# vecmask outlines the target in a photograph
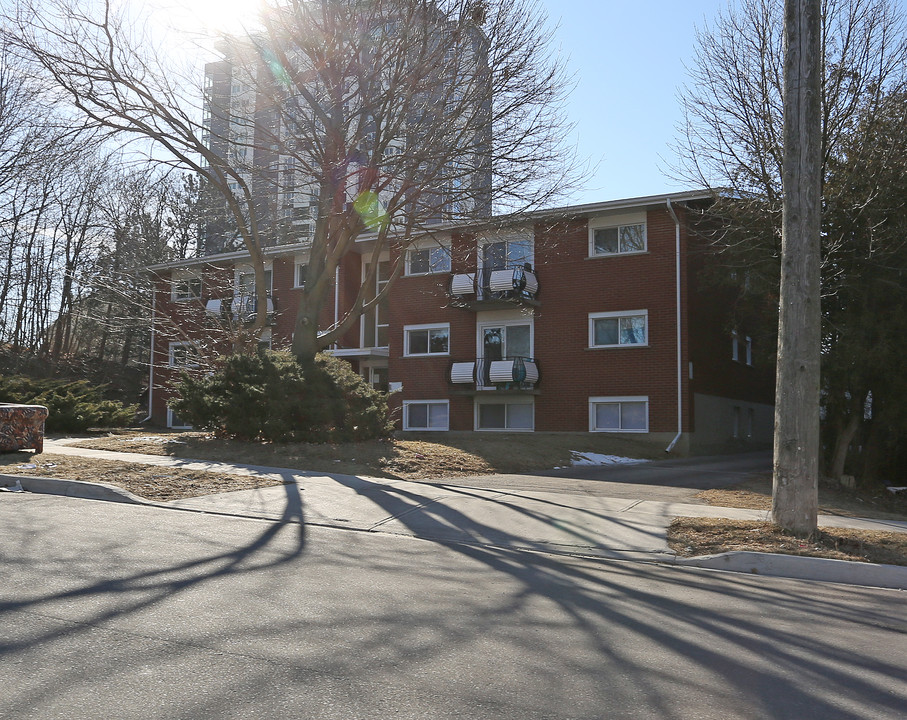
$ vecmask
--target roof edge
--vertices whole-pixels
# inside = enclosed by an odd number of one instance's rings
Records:
[[[476,220],[460,223],[439,223],[436,228],[426,229],[417,235],[429,234],[433,232],[452,232],[471,228],[480,229],[520,222],[542,220],[546,218],[572,218],[637,207],[655,206],[665,204],[669,201],[676,203],[711,199],[715,197],[715,191],[707,189],[699,189],[611,200],[601,202],[572,205],[494,216],[481,220]],[[244,250],[172,261],[146,266],[144,270],[151,272],[227,262],[249,258],[249,253]],[[264,248],[263,253],[267,256],[273,256],[304,251],[310,248],[311,243],[298,243],[289,245],[281,245]],[[374,241],[375,233],[366,233],[356,239],[356,243]]]

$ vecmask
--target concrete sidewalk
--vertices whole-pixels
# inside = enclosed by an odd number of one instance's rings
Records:
[[[437,541],[586,556],[655,561],[739,571],[907,589],[907,568],[756,553],[729,553],[705,558],[677,559],[666,543],[666,530],[673,517],[718,517],[749,520],[768,520],[769,512],[681,503],[548,492],[513,491],[456,486],[456,480],[444,485],[336,474],[307,473],[292,469],[186,460],[161,456],[74,448],[61,441],[47,441],[44,452],[109,459],[230,474],[263,474],[284,482],[280,485],[154,504],[111,486],[50,479],[3,476],[0,484],[13,484],[17,478],[27,490],[148,504],[175,509],[345,528],[358,531],[390,533]],[[821,527],[850,527],[907,533],[907,523],[820,515]]]

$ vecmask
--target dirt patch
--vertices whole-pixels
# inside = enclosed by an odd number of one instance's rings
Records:
[[[882,532],[852,529],[820,529],[812,538],[804,539],[784,533],[779,527],[771,523],[710,518],[675,518],[668,530],[668,544],[679,556],[686,557],[715,554],[732,551],[748,551],[785,554],[907,566],[907,533]]]
[[[907,492],[895,494],[880,486],[853,489],[853,490],[821,481],[819,485],[819,514],[863,517],[872,519],[903,520],[907,519]],[[772,502],[772,480],[770,475],[724,488],[711,489],[700,492],[695,497],[711,505],[762,510],[770,510]]]
[[[21,452],[0,455],[0,473],[8,475],[21,475],[105,483],[117,486],[146,499],[162,502],[217,493],[279,485],[281,481],[257,475],[231,475],[177,468],[172,468],[98,459],[49,454],[34,455],[30,453]]]

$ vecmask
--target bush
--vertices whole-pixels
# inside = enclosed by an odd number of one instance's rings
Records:
[[[92,427],[123,427],[134,421],[137,410],[136,406],[128,406],[116,401],[103,399],[104,387],[92,384],[84,380],[73,381],[54,379],[36,379],[20,375],[0,378],[0,399],[5,402],[47,406],[49,414],[44,427],[47,432],[80,432]]]
[[[66,355],[55,359],[44,354],[33,353],[23,348],[14,348],[0,343],[0,375],[22,376],[36,380],[55,380],[70,382],[77,380],[85,380],[92,385],[99,386],[105,399],[119,401],[127,405],[135,404],[137,400],[144,401],[147,396],[148,370],[133,365],[84,355]]]
[[[245,440],[261,439],[273,441],[336,442],[369,439],[388,435],[392,428],[388,415],[386,396],[370,387],[347,362],[320,353],[311,364],[302,365],[289,353],[260,350],[255,354],[233,354],[219,360],[214,373],[206,377],[182,376],[177,388],[180,397],[171,402],[172,409],[194,427]]]

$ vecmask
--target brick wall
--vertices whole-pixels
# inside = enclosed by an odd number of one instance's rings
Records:
[[[648,396],[650,433],[674,433],[677,429],[677,388],[675,222],[666,207],[654,206],[646,210],[647,252],[589,258],[589,220],[559,219],[535,223],[535,265],[540,283],[539,306],[524,306],[521,311],[533,320],[534,350],[541,377],[534,399],[536,431],[586,432],[589,427],[588,397]],[[448,375],[451,361],[473,361],[477,355],[477,311],[451,305],[447,293],[450,273],[399,277],[393,287],[388,312],[389,333],[388,374],[391,383],[402,383],[402,392],[392,394],[390,404],[399,416],[403,400],[450,400],[450,430],[474,429],[474,399],[465,386],[451,386]],[[716,261],[686,228],[688,218],[683,207],[674,207],[681,220],[682,400],[684,432],[693,431],[692,392],[772,403],[772,373],[730,359],[728,299],[702,280],[705,268]],[[589,349],[589,313],[647,310],[648,345]],[[275,349],[290,346],[300,290],[295,289],[295,257],[287,256],[273,259],[273,295],[278,313],[271,335]],[[404,326],[447,323],[450,329],[450,355],[434,357],[404,357]],[[159,282],[159,315],[174,317],[185,332],[204,334],[202,305],[171,303],[167,278]],[[351,306],[361,285],[362,257],[351,252],[340,265],[338,293],[341,309]],[[452,272],[475,272],[477,262],[476,234],[452,233]],[[205,298],[232,290],[233,267],[206,268]],[[172,335],[161,331],[154,342],[159,366],[165,365]],[[321,312],[321,325],[327,327],[334,321],[334,292],[331,288]],[[361,323],[357,322],[339,344],[345,348],[359,348]],[[155,418],[163,423],[166,392],[155,392]],[[162,368],[156,386],[170,378],[167,370]],[[694,379],[689,380],[689,362],[693,361]]]
[[[666,210],[647,212],[647,253],[589,258],[589,229],[584,219],[537,227],[536,255],[542,289],[540,296],[542,304],[535,314],[535,352],[542,372],[541,395],[536,398],[536,429],[540,431],[588,431],[588,397],[593,396],[647,396],[649,400],[649,428],[651,432],[676,431],[675,226]],[[589,349],[589,313],[640,310],[648,311],[648,346]]]
[[[540,368],[539,394],[535,396],[535,428],[539,431],[588,431],[588,397],[593,396],[647,396],[649,400],[649,427],[651,432],[673,432],[677,426],[677,380],[675,302],[675,225],[667,210],[650,210],[647,215],[648,252],[644,254],[590,258],[588,223],[586,219],[539,223],[535,227],[535,263],[540,281],[540,307],[527,309],[534,323],[534,353]],[[473,429],[473,397],[453,393],[446,375],[451,361],[475,359],[477,352],[477,313],[448,305],[445,276],[401,277],[394,289],[391,321],[390,380],[403,382],[403,393],[393,397],[397,407],[405,400],[451,398],[451,430]],[[589,349],[589,313],[645,309],[648,313],[649,346]],[[406,324],[450,323],[451,357],[403,358],[403,329]],[[475,240],[470,236],[453,237],[453,272],[474,272],[476,265]],[[687,412],[689,389],[684,382],[684,405]]]

